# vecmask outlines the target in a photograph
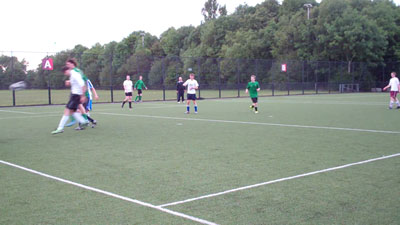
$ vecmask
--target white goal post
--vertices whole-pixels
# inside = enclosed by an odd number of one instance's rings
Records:
[[[340,93],[355,92],[359,92],[359,85],[358,83],[355,83],[351,84],[339,84],[339,91]]]

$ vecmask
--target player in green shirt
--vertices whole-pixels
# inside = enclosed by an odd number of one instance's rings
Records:
[[[253,75],[251,77],[251,82],[249,82],[246,88],[246,93],[250,93],[250,98],[251,98],[253,103],[250,107],[251,109],[255,109],[255,113],[258,113],[258,93],[260,90],[260,86],[258,82],[256,81],[256,77],[257,76]]]
[[[139,98],[139,102],[142,102],[142,92],[143,88],[148,89],[144,83],[142,79],[144,78],[141,76],[139,76],[139,80],[135,83],[134,88],[134,90],[138,90],[138,94],[136,98],[135,97],[135,101],[136,103]]]

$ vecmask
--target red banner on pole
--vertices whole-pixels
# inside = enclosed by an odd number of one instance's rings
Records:
[[[281,67],[281,71],[283,72],[287,72],[287,64],[282,64]]]
[[[45,70],[51,70],[55,69],[53,67],[53,59],[51,58],[46,58],[42,60],[42,69]]]

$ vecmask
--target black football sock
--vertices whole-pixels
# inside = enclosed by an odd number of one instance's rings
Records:
[[[258,107],[255,107],[255,111],[258,111]]]
[[[129,102],[129,108],[132,108],[132,102]]]
[[[95,121],[89,116],[87,116],[88,120],[92,123]]]

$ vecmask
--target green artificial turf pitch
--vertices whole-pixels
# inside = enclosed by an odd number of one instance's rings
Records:
[[[0,160],[121,196],[151,204],[153,208],[68,184],[0,163],[0,224],[199,224],[195,221],[170,212],[176,212],[217,224],[400,224],[400,156],[399,142],[400,134],[400,110],[387,110],[388,94],[362,94],[346,94],[269,97],[259,99],[259,114],[255,114],[249,109],[250,99],[246,98],[198,101],[199,114],[184,114],[185,106],[174,102],[146,102],[133,105],[132,111],[117,104],[95,104],[92,115],[98,122],[98,126],[81,131],[66,127],[64,133],[57,135],[49,134],[58,126],[64,106],[17,107],[0,108]],[[278,181],[175,205],[168,204],[269,181]],[[281,179],[358,162],[363,163],[333,170],[279,181]],[[383,156],[391,156],[375,161],[364,161],[379,158]]]

